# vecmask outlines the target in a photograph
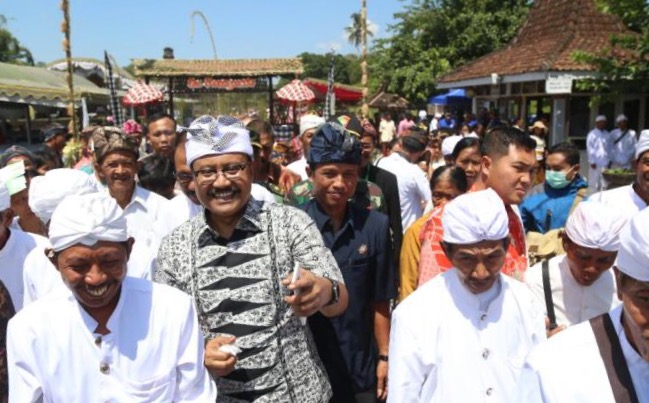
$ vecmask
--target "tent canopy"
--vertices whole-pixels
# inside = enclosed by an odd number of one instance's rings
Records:
[[[334,83],[335,102],[354,103],[359,102],[362,98],[362,88],[349,85],[340,84]],[[314,92],[316,99],[321,100],[325,99],[328,87],[328,83],[326,80],[322,80],[311,78],[305,78],[302,82]]]
[[[440,105],[454,105],[471,103],[471,98],[467,97],[465,89],[452,89],[447,93],[439,95],[429,98],[429,104]]]
[[[10,102],[49,106],[64,107],[68,105],[68,88],[64,73],[50,70],[44,68],[0,63],[0,100]],[[80,106],[80,98],[85,97],[91,100],[106,102],[109,97],[108,90],[98,87],[88,80],[75,74],[73,75],[75,103]]]

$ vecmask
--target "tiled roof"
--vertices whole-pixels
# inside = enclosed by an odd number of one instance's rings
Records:
[[[297,58],[285,59],[236,59],[226,60],[222,59],[206,60],[150,59],[137,59],[133,60],[135,72],[138,77],[147,76],[199,76],[222,77],[257,77],[271,75],[298,75],[303,73],[304,69],[301,59]]]
[[[508,75],[549,71],[593,71],[591,66],[577,63],[573,59],[573,53],[578,50],[594,53],[610,46],[610,39],[613,34],[631,34],[618,17],[598,11],[594,0],[536,0],[529,12],[528,18],[519,31],[515,39],[505,48],[489,54],[457,69],[439,79],[439,83],[448,83],[490,76],[493,73]]]
[[[406,109],[410,103],[406,99],[401,97],[398,94],[388,93],[382,90],[371,98],[368,104],[371,107],[382,109]]]

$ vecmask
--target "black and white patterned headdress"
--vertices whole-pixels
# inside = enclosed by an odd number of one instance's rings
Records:
[[[223,115],[215,117],[207,115],[203,115],[192,122],[188,128],[179,128],[187,132],[186,154],[188,167],[197,159],[210,155],[218,155],[230,153],[244,153],[252,158],[253,152],[249,132],[245,127],[241,121],[233,117]]]

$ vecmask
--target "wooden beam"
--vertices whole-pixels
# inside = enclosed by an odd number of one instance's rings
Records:
[[[269,100],[269,121],[272,126],[274,123],[274,103],[273,96],[274,94],[272,80],[272,76],[269,75],[268,78],[269,82],[268,84],[269,94],[268,92]]]

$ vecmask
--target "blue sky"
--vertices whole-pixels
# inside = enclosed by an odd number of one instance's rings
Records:
[[[218,57],[223,59],[292,57],[303,52],[324,53],[335,45],[342,54],[356,52],[344,39],[344,28],[350,24],[350,14],[360,9],[360,0],[103,0],[70,0],[72,25],[72,56],[102,58],[104,49],[112,54],[121,65],[128,65],[133,58],[161,58],[163,47],[172,46],[177,59],[208,59],[213,57],[209,36],[200,18],[194,18],[195,32],[192,41],[190,15],[195,11],[201,11],[207,18],[215,39]],[[62,18],[58,0],[0,0],[0,11],[8,20],[8,28],[32,53],[36,61],[49,62],[62,57],[60,23]],[[376,28],[378,37],[386,37],[388,25],[392,23],[394,13],[403,10],[404,0],[368,0],[368,18]]]

